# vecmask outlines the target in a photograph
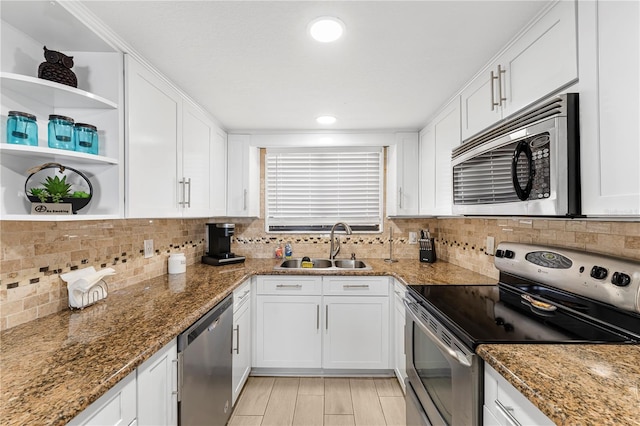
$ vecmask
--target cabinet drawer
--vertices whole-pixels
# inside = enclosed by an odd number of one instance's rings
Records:
[[[240,306],[244,305],[245,303],[249,301],[250,297],[251,287],[251,280],[249,279],[242,284],[233,291],[233,311],[236,312]]]
[[[257,277],[257,294],[272,294],[295,295],[320,295],[322,292],[322,277],[308,276],[301,276],[261,276]]]
[[[388,296],[390,284],[388,277],[324,277],[323,286],[325,295],[352,295],[365,296],[369,295],[374,296]]]

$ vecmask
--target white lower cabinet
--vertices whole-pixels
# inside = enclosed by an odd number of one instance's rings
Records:
[[[389,277],[379,277],[261,276],[257,278],[256,315],[255,323],[256,333],[255,367],[287,369],[295,368],[354,369],[390,369]]]
[[[262,368],[321,368],[321,346],[320,311],[322,302],[321,289],[322,277],[300,276],[258,276],[256,282],[256,317],[254,322],[256,332],[255,367]]]
[[[323,368],[330,369],[389,369],[389,297],[345,296],[325,296],[324,300],[325,326],[323,348]]]
[[[248,280],[234,291],[233,325],[232,364],[232,386],[233,390],[232,399],[234,405],[248,377],[251,369],[251,280]]]
[[[81,425],[127,426],[135,423],[137,414],[136,401],[136,372],[134,371],[83,411],[67,424],[72,426]]]
[[[395,280],[394,281],[394,307],[393,311],[394,319],[394,338],[392,347],[394,348],[394,371],[402,389],[405,390],[405,379],[407,378],[406,365],[405,342],[405,332],[406,314],[405,307],[403,302],[404,294],[406,290],[404,286]]]
[[[178,405],[177,396],[177,340],[175,339],[137,368],[137,399],[138,403],[137,414],[137,424],[141,426],[162,426],[177,425],[178,414],[177,409]]]
[[[539,426],[554,425],[553,422],[495,370],[487,364],[485,364],[484,383],[484,391],[483,424],[489,426],[535,425]]]

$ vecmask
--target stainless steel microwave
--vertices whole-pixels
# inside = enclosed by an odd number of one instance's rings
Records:
[[[575,217],[580,215],[580,183],[578,93],[571,93],[554,97],[466,141],[452,151],[453,187],[453,213],[465,215],[510,215]]]

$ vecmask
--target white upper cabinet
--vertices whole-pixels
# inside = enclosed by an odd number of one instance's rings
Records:
[[[212,191],[213,175],[220,179],[220,168],[212,169],[221,162],[219,158],[225,154],[226,135],[199,108],[186,99],[159,75],[128,55],[126,59],[127,137],[127,217],[208,217],[224,203],[224,194]]]
[[[124,173],[122,165],[124,133],[123,118],[123,56],[84,25],[83,16],[68,9],[66,4],[47,2],[13,2],[3,2],[0,12],[0,50],[1,56],[0,79],[2,135],[0,141],[0,179],[1,185],[0,218],[15,220],[59,220],[122,217],[124,210],[123,196],[124,184]],[[93,189],[91,201],[75,215],[30,216],[31,205],[25,195],[25,182],[29,176],[27,169],[53,162],[80,171],[90,180]],[[99,142],[98,155],[48,148],[48,117],[52,114],[70,117],[76,122],[92,124],[97,127]],[[70,69],[77,77],[77,87],[38,78],[38,67],[44,60],[43,49],[44,45],[73,57],[75,65]],[[21,111],[37,116],[38,146],[7,144],[5,124],[10,111]]]
[[[423,130],[420,134],[419,156],[420,160],[419,178],[420,188],[420,215],[452,215],[452,183],[451,150],[460,144],[461,135],[460,130],[460,97],[455,97]]]
[[[485,129],[501,119],[511,115],[539,100],[566,87],[578,79],[576,13],[577,4],[573,1],[562,0],[553,4],[480,74],[462,91],[462,139],[466,139]]]
[[[260,148],[250,145],[251,135],[229,135],[227,146],[227,216],[238,217],[260,217]]]
[[[419,196],[418,179],[418,133],[409,132],[396,134],[396,143],[388,147],[387,156],[387,216],[414,216],[418,214],[419,203],[418,200]]]
[[[638,124],[640,113],[639,103],[640,83],[639,53],[640,49],[640,7],[638,2],[610,1],[580,2],[579,14],[580,30],[580,91],[582,210],[584,214],[594,216],[640,216],[640,130]]]
[[[182,161],[181,132],[178,120],[182,113],[182,101],[178,92],[153,72],[137,61],[128,56],[126,60],[126,87],[127,109],[127,217],[175,217],[180,215],[179,196],[180,198],[178,166]]]

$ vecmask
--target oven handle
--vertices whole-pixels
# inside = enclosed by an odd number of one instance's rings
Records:
[[[410,315],[412,319],[419,327],[423,332],[429,336],[432,341],[443,351],[445,352],[451,357],[457,360],[461,364],[467,367],[471,367],[471,361],[465,354],[460,351],[454,350],[443,343],[418,317],[412,310],[412,305],[419,305],[414,302],[409,303],[406,298],[402,300],[406,308],[406,312]]]

